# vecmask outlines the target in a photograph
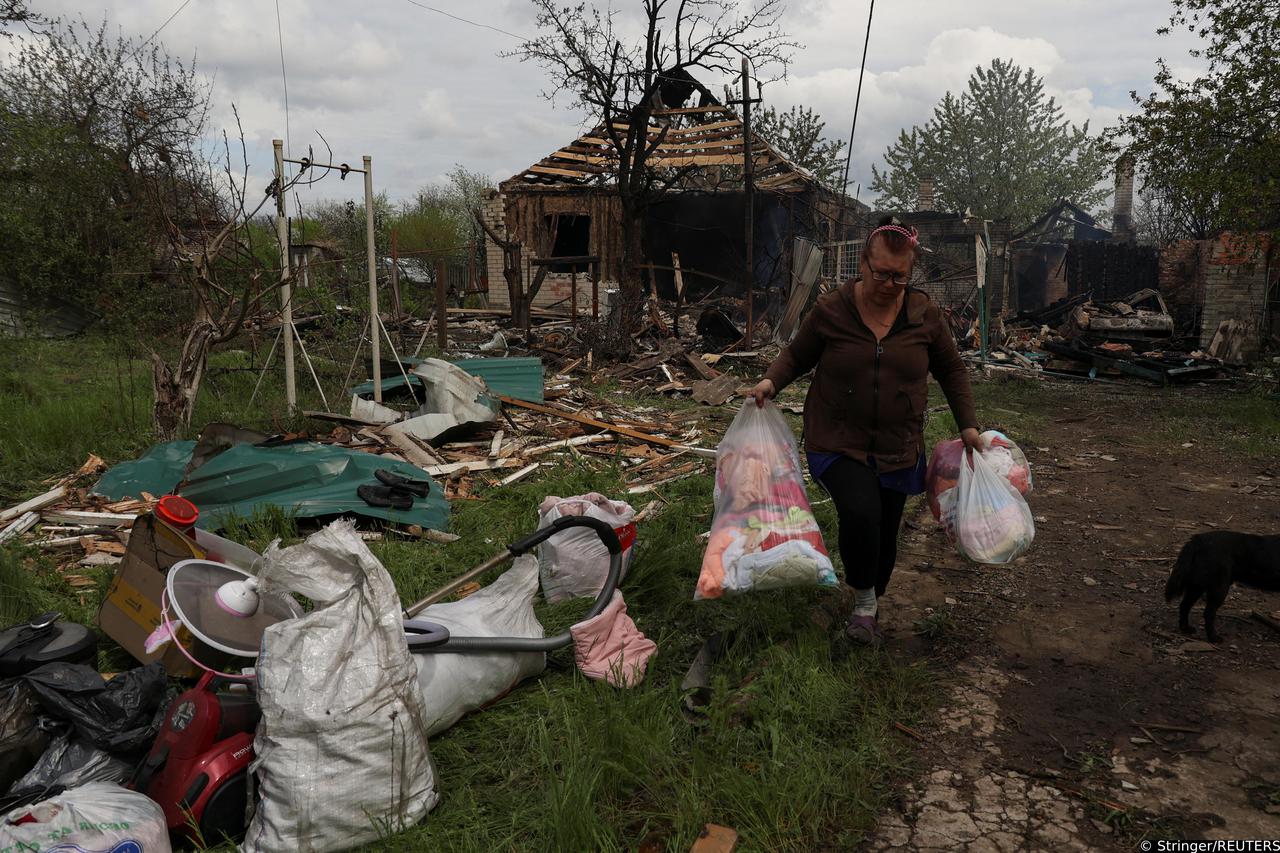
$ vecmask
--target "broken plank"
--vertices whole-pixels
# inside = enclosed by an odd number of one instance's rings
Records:
[[[711,459],[717,459],[717,449],[683,445],[677,445],[676,449],[683,452],[687,452],[699,457]]]
[[[498,430],[491,442],[489,452],[489,458],[497,458],[501,454],[499,454],[505,434],[504,430]]]
[[[463,473],[469,473],[506,468],[517,467],[521,462],[516,459],[482,459],[484,460],[466,461],[429,466],[423,469],[431,477],[440,477]]]
[[[663,447],[676,447],[677,443],[672,440],[626,428],[619,425],[572,413],[559,409],[502,396],[498,397],[504,404],[559,417],[574,422],[628,437],[636,440]]]
[[[38,512],[33,511],[29,511],[20,516],[2,531],[0,531],[0,543],[16,538],[26,532],[37,524],[40,517]]]
[[[32,544],[41,550],[56,550],[70,548],[78,548],[82,546],[82,541],[85,537],[77,536],[69,536],[38,540]]]
[[[70,510],[48,511],[42,513],[42,518],[49,522],[87,525],[107,527],[118,527],[130,525],[137,519],[137,514],[108,513]]]
[[[688,471],[659,479],[651,483],[635,485],[628,488],[628,494],[633,495],[646,494],[653,491],[658,487],[691,477],[698,473],[698,471]]]
[[[543,463],[534,462],[499,481],[498,486],[508,486],[524,478],[536,470]]]
[[[527,449],[521,455],[527,457],[563,449],[593,444],[608,443],[615,440],[611,435],[585,435],[557,441]]]
[[[663,476],[667,479],[672,479],[680,475],[692,472],[700,467],[702,463],[695,460],[663,473]],[[654,460],[636,468],[630,473],[634,474],[642,470],[657,461],[666,461],[675,457],[665,457],[658,460]],[[629,481],[629,485],[638,485],[642,484],[641,480],[632,477]]]
[[[39,510],[63,499],[67,493],[67,486],[60,485],[43,494],[0,512],[0,523],[5,523],[29,512]]]
[[[391,442],[401,451],[410,463],[425,470],[430,467],[438,465],[442,462],[435,453],[426,451],[414,441],[414,437],[404,432],[398,431],[386,434]]]
[[[694,371],[702,380],[709,381],[714,379],[721,374],[710,366],[704,359],[701,354],[693,352],[685,352],[685,360]]]

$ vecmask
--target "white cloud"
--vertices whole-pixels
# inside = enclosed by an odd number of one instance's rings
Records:
[[[536,66],[498,57],[517,40],[394,0],[343,7],[319,0],[279,0],[289,92],[289,133],[295,154],[312,144],[322,151],[317,129],[331,142],[336,158],[356,164],[364,152],[373,155],[377,188],[402,199],[458,164],[504,179],[574,138],[585,117],[541,97],[547,81]],[[1036,68],[1071,120],[1100,128],[1129,108],[1128,90],[1148,91],[1158,54],[1185,66],[1186,37],[1158,38],[1153,31],[1168,18],[1169,0],[1082,0],[1053,4],[995,0],[942,3],[935,0],[900,0],[876,6],[852,174],[862,183],[900,128],[923,123],[944,91],[961,89],[973,67],[999,56]],[[234,128],[230,105],[239,107],[256,177],[270,173],[271,139],[285,136],[284,92],[274,4],[258,0],[193,0],[166,27],[159,38],[176,57],[198,56],[200,68],[215,76],[213,126]],[[847,138],[866,24],[866,0],[791,0],[782,26],[806,46],[796,54],[789,79],[766,88],[765,98],[783,107],[795,101],[818,109],[834,138]],[[180,0],[35,0],[42,13],[84,16],[92,25],[104,16],[126,33],[146,38],[174,12]],[[524,0],[433,0],[432,6],[523,36],[536,32],[532,4]],[[325,182],[309,192],[344,194],[353,189],[351,182]],[[639,0],[612,0],[629,27]],[[724,80],[705,80],[717,93]]]
[[[416,119],[410,126],[422,137],[430,139],[458,128],[458,123],[451,110],[448,93],[441,89],[434,89],[427,92],[419,99]]]

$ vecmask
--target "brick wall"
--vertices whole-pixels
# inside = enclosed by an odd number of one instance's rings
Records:
[[[1203,306],[1201,318],[1200,339],[1202,348],[1208,346],[1222,321],[1234,319],[1244,325],[1246,344],[1243,349],[1244,358],[1249,359],[1259,355],[1267,284],[1266,279],[1269,246],[1263,238],[1225,234],[1208,244],[1203,273]]]
[[[489,307],[510,311],[510,299],[504,269],[504,253],[502,248],[486,237],[485,244],[485,264],[489,287]],[[501,194],[495,193],[481,206],[481,219],[500,236],[507,239],[504,210],[504,200]]]
[[[521,242],[521,279],[526,290],[536,275],[538,269],[528,262],[534,255],[534,230],[541,227],[541,216],[546,212],[585,213],[592,216],[591,233],[592,250],[601,255],[599,247],[602,243],[601,230],[611,226],[600,213],[601,202],[572,197],[548,196],[533,213],[527,206],[523,210],[527,221],[518,221],[515,239]],[[574,278],[570,273],[550,273],[546,275],[533,304],[537,307],[568,313],[573,303]],[[489,280],[489,306],[499,310],[510,311],[510,298],[504,272],[504,253],[501,247],[486,239],[486,269]],[[496,192],[481,208],[481,217],[502,239],[513,239],[507,228],[508,218],[523,209],[511,204],[508,195]],[[587,267],[579,271],[576,277],[577,293],[577,309],[580,315],[590,315],[592,302],[591,269]]]

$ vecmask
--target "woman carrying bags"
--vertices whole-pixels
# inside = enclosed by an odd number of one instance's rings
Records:
[[[940,383],[968,449],[982,450],[969,376],[947,323],[925,293],[907,287],[919,251],[917,233],[887,218],[868,236],[862,252],[859,277],[820,297],[802,324],[793,342],[781,352],[751,393],[759,406],[811,370],[815,371],[804,407],[804,439],[810,472],[831,496],[839,518],[838,545],[848,582],[855,592],[855,605],[846,633],[851,639],[876,646],[884,640],[877,622],[877,596],[884,596],[896,559],[896,545],[906,497],[923,492],[926,463],[923,434],[930,373]]]

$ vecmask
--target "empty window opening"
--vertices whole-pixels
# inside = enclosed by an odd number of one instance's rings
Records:
[[[570,214],[547,215],[546,224],[549,232],[554,234],[554,241],[551,253],[551,258],[570,258],[590,256],[591,216]],[[571,273],[576,266],[579,272],[586,272],[589,266],[586,262],[570,263],[553,264],[549,271],[555,273]]]

